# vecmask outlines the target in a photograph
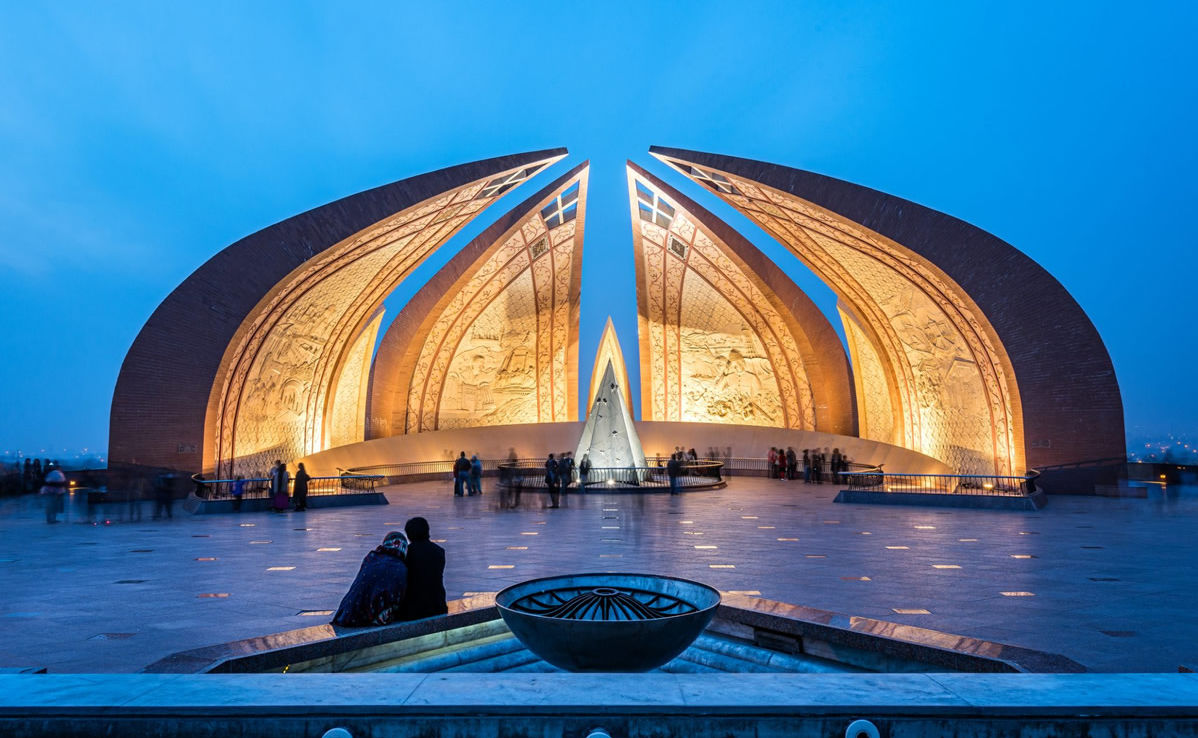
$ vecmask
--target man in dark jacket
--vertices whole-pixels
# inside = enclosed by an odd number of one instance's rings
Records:
[[[408,579],[401,620],[413,620],[447,613],[446,593],[443,584],[443,575],[445,563],[445,551],[430,540],[430,529],[428,521],[422,517],[414,517],[405,523],[405,532],[409,540],[406,559]]]
[[[546,475],[545,482],[550,498],[550,508],[559,508],[559,486],[560,482],[559,471],[559,463],[555,458],[554,454],[550,453],[545,464]]]
[[[679,483],[678,479],[682,472],[682,463],[680,459],[681,453],[675,452],[667,463],[667,474],[669,479],[670,491],[671,496],[679,494]]]
[[[471,467],[470,462],[466,457],[465,451],[461,451],[460,455],[453,465],[454,481],[454,496],[463,496],[467,486]]]

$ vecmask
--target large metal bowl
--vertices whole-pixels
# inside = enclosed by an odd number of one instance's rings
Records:
[[[631,573],[608,574],[591,573],[535,579],[508,587],[497,594],[495,603],[508,627],[528,649],[556,667],[575,672],[641,672],[660,667],[682,653],[707,626],[720,602],[720,592],[702,583],[671,577]]]

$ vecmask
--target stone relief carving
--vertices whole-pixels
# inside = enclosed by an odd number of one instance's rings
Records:
[[[851,359],[855,368],[854,377],[856,388],[860,434],[863,438],[904,446],[904,439],[897,432],[901,431],[901,424],[896,424],[894,416],[895,410],[891,398],[891,392],[885,369],[874,345],[867,337],[855,319],[841,310],[842,323],[845,328]]]
[[[720,422],[814,429],[815,419],[812,391],[795,338],[784,319],[755,280],[685,210],[670,203],[670,219],[638,217],[636,224],[642,284],[640,328],[647,355],[643,359],[642,381],[649,381],[651,419]],[[661,201],[648,183],[636,178],[634,190],[642,190],[644,204]]]
[[[531,298],[531,278],[526,271],[500,294],[475,321],[459,344],[448,366],[444,392],[441,397],[438,416],[438,428],[451,428],[537,422],[537,396],[536,356],[529,346],[536,338],[536,317]]]
[[[890,389],[898,395],[906,445],[941,459],[963,472],[1014,473],[1020,470],[1021,453],[1014,440],[1015,410],[1005,356],[995,343],[983,317],[962,290],[938,270],[896,244],[795,197],[722,172],[731,183],[731,190],[716,193],[789,247],[825,280],[870,328],[870,333],[858,330],[853,334],[855,371],[868,377],[866,397],[868,422],[883,422]],[[876,374],[885,371],[888,391],[883,393]],[[884,425],[870,426],[870,434],[885,433]]]
[[[226,352],[215,398],[215,421],[211,429],[211,457],[219,475],[232,475],[242,459],[247,470],[257,473],[263,457],[290,459],[318,450],[325,442],[325,411],[336,370],[355,337],[353,331],[415,266],[496,198],[478,196],[487,180],[479,180],[425,201],[392,216],[304,263],[253,313]]]
[[[336,384],[330,416],[327,446],[334,447],[365,440],[366,400],[371,360],[376,336],[383,315],[381,309],[362,331],[350,348]]]
[[[436,318],[417,359],[408,388],[408,415],[403,429],[408,433],[438,429],[535,422],[551,422],[569,419],[572,367],[567,366],[568,350],[577,327],[577,295],[573,293],[575,255],[582,239],[575,219],[549,230],[536,208],[507,239],[478,265],[463,289],[459,290]]]

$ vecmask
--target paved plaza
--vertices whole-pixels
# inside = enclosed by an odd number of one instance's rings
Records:
[[[367,551],[414,514],[426,516],[447,552],[446,588],[451,599],[473,592],[490,592],[533,577],[584,571],[627,571],[677,575],[762,597],[1061,653],[1097,671],[1176,671],[1180,665],[1198,669],[1198,593],[1193,586],[1198,487],[1151,488],[1147,500],[1052,496],[1047,509],[1034,513],[834,504],[835,487],[738,477],[722,490],[669,495],[615,494],[570,495],[562,509],[549,510],[539,495],[526,495],[519,510],[500,510],[491,484],[482,498],[452,498],[446,484],[428,482],[387,488],[388,506],[316,509],[303,513],[249,513],[190,517],[176,506],[174,519],[130,521],[124,508],[87,523],[82,505],[71,506],[66,524],[47,526],[36,496],[0,501],[0,666],[46,666],[53,672],[130,672],[174,652],[328,621]]]

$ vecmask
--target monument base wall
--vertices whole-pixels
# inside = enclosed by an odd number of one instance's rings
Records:
[[[558,453],[576,448],[583,429],[581,422],[496,426],[435,431],[376,439],[330,449],[301,459],[309,473],[315,476],[331,475],[345,469],[415,462],[451,460],[462,451],[488,459],[504,459],[514,454],[520,458],[543,458],[550,452]],[[853,462],[885,466],[890,472],[941,474],[954,472],[946,464],[917,452],[880,442],[835,434],[754,426],[695,423],[637,421],[635,425],[647,456],[668,455],[676,447],[695,448],[702,457],[712,448],[735,457],[765,458],[771,446],[793,446],[799,454],[804,448],[838,448]]]
[[[646,456],[667,455],[680,445],[684,450],[693,448],[703,457],[710,449],[730,450],[733,458],[766,458],[770,447],[793,447],[801,458],[802,449],[838,449],[853,462],[885,466],[887,471],[899,473],[953,474],[954,470],[944,463],[926,455],[890,444],[849,436],[827,433],[760,426],[728,425],[711,423],[638,421],[636,425]]]

